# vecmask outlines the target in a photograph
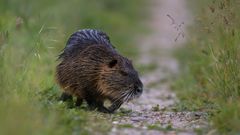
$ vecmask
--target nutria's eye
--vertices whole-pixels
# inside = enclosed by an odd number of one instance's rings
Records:
[[[127,72],[121,71],[120,70],[120,74],[124,76],[127,76],[129,74]]]
[[[109,62],[108,66],[111,68],[112,68],[117,64],[117,60],[113,60]]]

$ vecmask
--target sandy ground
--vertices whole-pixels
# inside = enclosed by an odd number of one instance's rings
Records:
[[[173,50],[184,44],[187,37],[186,27],[191,24],[191,17],[187,9],[186,0],[152,0],[149,7],[152,16],[147,24],[152,31],[146,37],[142,37],[139,41],[141,52],[141,58],[139,58],[139,64],[149,65],[150,64],[154,64],[158,67],[153,71],[143,75],[141,78],[145,87],[144,92],[140,98],[134,101],[121,107],[131,111],[126,115],[120,116],[112,121],[114,126],[110,134],[113,135],[160,135],[172,135],[176,134],[185,135],[191,135],[196,134],[194,129],[203,128],[207,126],[205,113],[199,112],[178,112],[174,111],[173,106],[179,101],[170,86],[171,78],[176,77],[179,71],[178,63],[175,58],[171,56]],[[126,125],[133,125],[133,127],[126,128]],[[125,127],[120,128],[121,125],[125,125]]]

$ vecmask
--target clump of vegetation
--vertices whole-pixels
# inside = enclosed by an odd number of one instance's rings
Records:
[[[176,129],[173,129],[171,124],[169,124],[163,127],[162,125],[157,123],[158,124],[154,124],[148,125],[147,129],[148,128],[150,130],[157,130],[166,132],[169,131],[173,131]]]
[[[219,133],[226,134],[236,134],[240,132],[240,101],[239,103],[240,95],[240,44],[240,18],[239,9],[240,5],[237,0],[218,0],[220,1],[212,0],[206,0],[199,2],[191,3],[194,7],[193,11],[196,14],[194,24],[190,31],[192,36],[188,44],[176,53],[176,55],[182,63],[182,68],[183,74],[177,82],[175,86],[178,94],[182,102],[180,104],[180,109],[187,110],[185,109],[191,110],[206,111],[211,115],[210,120],[213,121],[213,127],[218,129]]]
[[[131,124],[122,124],[118,126],[121,128],[131,128],[135,127]]]
[[[164,131],[166,129],[164,128],[159,124],[151,124],[153,125],[148,125],[147,129],[148,128],[150,130],[157,130]]]
[[[156,111],[154,112],[160,111],[160,107],[158,103],[157,105],[152,107],[152,111]]]
[[[138,31],[138,25],[143,16],[143,0],[134,0],[130,1],[126,0],[119,1],[105,0],[101,1],[95,0],[81,0],[77,1],[51,0],[32,1],[26,0],[0,0],[0,109],[0,134],[79,134],[84,134],[98,132],[105,133],[112,127],[106,118],[96,112],[90,112],[84,108],[74,108],[72,102],[63,103],[58,100],[60,89],[55,85],[54,74],[57,56],[64,47],[69,35],[79,29],[86,28],[91,28],[100,29],[111,35],[111,40],[120,52],[132,58],[137,55],[137,51],[133,45],[133,40]]]

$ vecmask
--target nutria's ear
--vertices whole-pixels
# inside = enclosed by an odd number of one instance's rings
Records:
[[[116,66],[116,65],[118,61],[115,59],[113,60],[111,60],[108,64],[109,67],[112,68],[115,66]]]

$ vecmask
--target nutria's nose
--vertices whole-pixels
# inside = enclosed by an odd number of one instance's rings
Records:
[[[135,90],[137,93],[142,93],[143,89],[142,87],[138,86],[137,87],[136,85]]]

